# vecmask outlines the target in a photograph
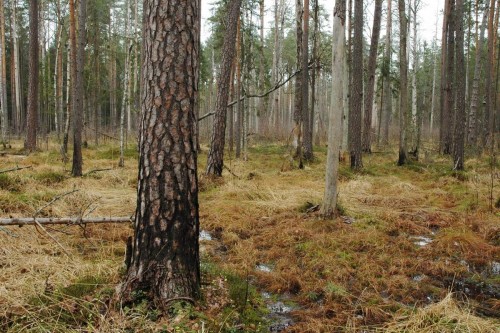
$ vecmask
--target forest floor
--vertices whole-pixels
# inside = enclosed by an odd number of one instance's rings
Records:
[[[389,150],[364,156],[364,170],[355,174],[344,164],[340,170],[339,217],[334,220],[323,220],[315,210],[323,196],[326,149],[317,146],[314,161],[301,170],[291,167],[288,148],[278,144],[259,144],[249,149],[247,161],[228,159],[224,178],[214,182],[200,176],[200,208],[203,298],[195,308],[175,308],[168,314],[162,315],[144,303],[131,308],[120,308],[112,299],[122,273],[126,238],[133,233],[129,224],[48,227],[44,230],[33,226],[0,228],[0,332],[279,332],[500,332],[500,198],[498,166],[492,168],[488,157],[468,159],[465,172],[452,172],[449,158],[428,154],[422,160],[403,167],[396,166],[396,153]],[[125,168],[118,168],[118,148],[108,145],[84,148],[84,178],[70,178],[70,166],[62,163],[55,142],[44,150],[28,156],[20,154],[21,142],[15,142],[11,150],[0,152],[0,170],[26,165],[33,168],[0,174],[0,217],[125,216],[132,216],[135,210],[137,177],[137,156],[135,147],[128,145]],[[200,175],[204,169],[207,147],[199,158]],[[78,189],[44,208],[54,197]]]

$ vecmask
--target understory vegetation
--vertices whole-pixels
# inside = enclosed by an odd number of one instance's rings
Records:
[[[498,173],[487,156],[468,158],[465,172],[451,172],[449,158],[427,152],[424,159],[399,168],[395,163],[397,151],[389,149],[379,150],[365,157],[363,171],[353,173],[345,163],[340,167],[339,216],[334,220],[323,220],[316,210],[323,196],[326,148],[315,146],[315,159],[302,170],[290,168],[290,149],[282,144],[261,142],[249,148],[247,161],[228,158],[223,178],[215,181],[199,175],[203,300],[195,305],[176,303],[165,316],[140,300],[132,307],[122,307],[115,300],[116,287],[123,273],[126,241],[133,231],[130,224],[105,224],[80,226],[0,227],[0,332],[264,332],[285,330],[290,332],[500,332],[500,241]],[[84,149],[84,177],[70,178],[70,166],[61,163],[56,143],[44,150],[27,156],[20,154],[22,142],[14,142],[11,149],[3,152],[0,169],[27,166],[32,168],[0,174],[0,217],[51,217],[132,216],[136,210],[137,160],[136,147],[130,143],[125,154],[125,167],[118,168],[118,150],[109,144]],[[204,170],[207,147],[202,145],[198,170]]]

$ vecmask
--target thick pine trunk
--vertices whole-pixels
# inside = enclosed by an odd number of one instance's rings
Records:
[[[364,126],[362,148],[364,152],[371,152],[372,115],[375,80],[375,74],[379,39],[381,22],[382,0],[375,0],[375,8],[372,32],[369,58],[368,63],[368,79],[365,91],[364,110],[365,108],[364,121]]]
[[[29,11],[29,28],[30,32],[29,41],[29,68],[30,76],[29,74],[28,93],[27,116],[27,128],[25,145],[25,149],[30,152],[36,151],[37,137],[38,109],[38,91],[39,71],[38,67],[39,47],[38,39],[39,35],[38,30],[38,0],[30,0]]]
[[[197,154],[194,131],[196,94],[198,79],[198,27],[197,23],[198,1],[187,1],[175,2],[171,0],[144,1],[145,22],[143,36],[144,54],[142,61],[142,88],[141,99],[142,115],[139,146],[140,152],[137,208],[135,218],[135,229],[130,260],[124,282],[121,286],[121,301],[126,303],[135,301],[134,296],[143,293],[161,310],[166,310],[172,301],[188,299],[194,301],[200,297],[198,188],[197,179]],[[238,6],[241,0],[236,0]]]
[[[352,68],[352,88],[351,92],[352,106],[349,115],[349,135],[350,157],[350,164],[352,169],[358,169],[362,168],[362,146],[361,142],[362,128],[362,115],[363,93],[363,0],[354,0],[354,30],[353,45]]]
[[[231,71],[231,67],[235,52],[235,44],[236,40],[237,24],[239,18],[241,4],[242,0],[231,0],[228,5],[226,32],[224,38],[220,71],[218,77],[218,86],[214,119],[210,150],[208,156],[206,175],[221,176],[223,169],[223,160],[225,140],[225,135],[227,111],[229,92],[229,83]]]

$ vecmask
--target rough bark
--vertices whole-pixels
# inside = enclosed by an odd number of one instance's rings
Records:
[[[354,0],[354,34],[353,41],[352,72],[352,88],[351,93],[352,107],[349,114],[349,135],[350,157],[350,164],[352,169],[358,169],[362,168],[362,147],[361,143],[362,121],[363,87],[363,0]]]
[[[227,109],[229,94],[229,83],[231,71],[231,67],[235,52],[235,48],[237,25],[240,13],[240,9],[242,0],[231,0],[228,5],[226,25],[226,31],[223,44],[221,64],[217,82],[218,84],[216,102],[216,108],[212,133],[210,150],[208,156],[206,174],[213,176],[221,176],[223,169],[223,160],[225,140],[225,136]]]
[[[454,170],[464,170],[464,150],[466,117],[465,102],[465,95],[466,91],[465,86],[465,75],[457,75],[456,78],[456,109],[457,107],[454,134]],[[456,73],[464,73],[465,69],[464,56],[464,25],[463,20],[464,8],[464,4],[463,0],[456,0],[456,51]]]
[[[373,101],[374,96],[375,74],[379,40],[381,23],[382,4],[382,0],[376,0],[375,5],[374,18],[372,32],[370,49],[367,72],[368,74],[368,78],[367,85],[365,89],[365,94],[364,107],[365,111],[364,118],[364,126],[362,148],[364,152],[371,152],[372,117]]]
[[[399,69],[400,69],[400,99],[399,103],[400,107],[399,118],[400,127],[399,132],[399,150],[398,165],[404,165],[407,161],[407,136],[408,104],[408,81],[407,74],[408,70],[407,59],[407,20],[405,8],[405,0],[398,0],[399,17],[400,25]]]
[[[29,11],[29,28],[30,32],[29,41],[29,73],[30,71],[28,86],[27,122],[26,140],[24,146],[27,151],[31,152],[36,150],[37,138],[38,108],[38,91],[39,71],[38,67],[39,55],[39,46],[38,39],[39,35],[38,30],[38,0],[30,0]]]
[[[333,16],[333,38],[332,43],[333,47],[332,58],[332,77],[335,78],[332,85],[332,101],[330,109],[330,114],[328,136],[328,148],[326,169],[325,190],[321,208],[321,212],[324,217],[329,218],[335,214],[337,201],[337,186],[339,159],[339,152],[341,148],[341,133],[340,128],[343,111],[344,97],[343,91],[344,85],[343,81],[344,77],[344,69],[345,63],[344,59],[345,51],[345,24],[346,0],[336,0]]]
[[[120,296],[123,303],[134,302],[134,296],[141,292],[160,310],[166,311],[171,302],[181,299],[189,299],[194,301],[200,297],[199,231],[197,165],[197,154],[193,124],[196,120],[195,108],[198,73],[198,1],[149,0],[144,2],[143,58],[141,80],[141,101],[142,113],[139,149],[140,149],[137,205],[131,258],[124,281],[120,287]]]
[[[84,58],[86,39],[85,27],[86,17],[86,0],[80,0],[78,15],[78,46],[76,46],[76,34],[73,32],[72,47],[72,62],[77,65],[72,67],[73,68],[72,77],[77,79],[73,80],[74,86],[72,98],[73,98],[73,151],[72,172],[72,176],[76,177],[82,175],[83,160],[82,157],[82,136],[84,109]]]

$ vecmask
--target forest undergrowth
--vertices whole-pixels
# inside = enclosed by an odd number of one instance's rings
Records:
[[[174,306],[169,314],[162,315],[144,303],[124,309],[114,300],[114,293],[124,269],[125,241],[133,232],[129,224],[35,227],[0,227],[0,332],[266,332],[284,329],[289,332],[500,332],[500,224],[498,166],[492,169],[487,156],[468,158],[465,172],[452,172],[449,158],[431,154],[404,167],[396,166],[396,152],[386,148],[364,157],[364,170],[354,173],[344,164],[340,169],[339,217],[334,220],[322,220],[316,209],[323,196],[326,148],[316,146],[315,159],[302,170],[290,168],[288,149],[281,144],[262,144],[249,148],[248,161],[237,160],[226,154],[226,170],[223,179],[214,181],[203,176],[207,147],[199,156],[200,209],[203,298],[195,307]],[[1,152],[0,170],[25,166],[32,168],[0,174],[0,217],[132,216],[135,210],[137,159],[135,146],[129,144],[124,168],[118,168],[119,148],[106,145],[84,149],[84,177],[70,178],[70,166],[62,163],[55,142],[45,150],[26,156],[20,153],[21,142],[15,142],[11,150]]]

